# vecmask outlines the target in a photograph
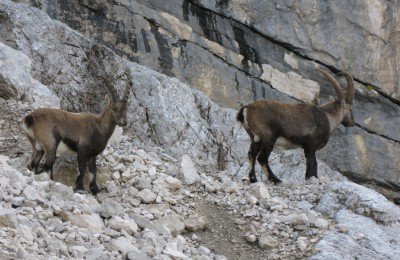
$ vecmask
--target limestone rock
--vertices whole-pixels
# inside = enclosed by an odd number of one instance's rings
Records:
[[[295,213],[284,217],[283,221],[288,224],[296,226],[297,225],[305,225],[309,223],[308,219],[306,215],[307,214],[302,213],[298,214]]]
[[[70,251],[72,256],[78,258],[83,258],[88,250],[88,249],[83,246],[73,246],[69,248],[69,252]]]
[[[67,221],[71,221],[72,224],[77,226],[80,227],[85,228],[95,233],[97,232],[101,232],[103,228],[104,224],[102,220],[97,214],[93,214],[89,215],[83,214],[77,215],[68,213],[64,213],[62,217],[64,219]]]
[[[43,194],[31,186],[28,186],[24,189],[23,194],[27,200],[35,201],[39,202],[43,202],[45,201],[44,196],[44,194]]]
[[[0,210],[0,226],[3,227],[17,228],[18,224],[18,221],[15,212],[14,212],[10,210]]]
[[[144,189],[140,191],[136,194],[137,197],[141,199],[143,203],[149,203],[154,202],[157,196],[155,193],[148,189]]]
[[[130,250],[127,254],[127,259],[132,260],[151,260],[151,258],[147,256],[147,255],[143,253],[138,249],[132,249],[134,250]]]
[[[125,254],[131,251],[138,251],[137,247],[128,239],[124,237],[118,237],[117,239],[113,239],[108,243],[105,246],[108,251],[117,251],[121,252]]]
[[[105,200],[100,204],[99,212],[102,217],[106,218],[110,218],[114,216],[120,216],[124,211],[123,207],[117,202],[114,200],[110,198],[109,198]]]
[[[185,184],[189,185],[193,184],[197,182],[199,178],[197,171],[194,164],[192,160],[189,156],[186,155],[182,156],[180,175],[182,179],[182,180]]]
[[[303,251],[307,248],[308,243],[306,242],[308,242],[306,237],[299,237],[297,240],[297,244],[300,250]]]
[[[333,217],[335,213],[343,207],[354,212],[359,208],[364,208],[369,209],[362,212],[362,214],[372,217],[374,220],[385,223],[391,223],[400,219],[400,208],[390,202],[382,195],[372,190],[357,184],[350,182],[345,182],[334,182],[327,184],[324,188],[324,193],[316,208],[316,210],[322,213]],[[345,201],[344,205],[338,202],[340,201]]]
[[[193,216],[189,216],[189,218],[184,221],[185,227],[187,230],[196,232],[197,231],[204,229],[207,224],[207,222],[203,217],[199,216],[191,215]]]
[[[276,247],[278,243],[278,242],[275,238],[270,236],[271,235],[266,234],[264,235],[262,235],[259,239],[259,246],[263,249],[271,249]]]
[[[153,227],[157,232],[161,234],[165,233],[169,233],[173,235],[174,236],[178,235],[182,232],[183,232],[185,228],[185,224],[184,223],[181,219],[179,215],[173,214],[175,215],[170,215],[156,220],[151,223]]]
[[[109,221],[109,227],[113,229],[118,231],[125,230],[129,235],[133,235],[135,234],[139,231],[138,226],[133,220],[129,220],[123,219],[117,216],[113,216]]]
[[[322,218],[317,218],[314,223],[315,227],[322,228],[327,228],[329,224],[330,223],[326,220]]]
[[[270,198],[270,195],[267,188],[264,183],[260,182],[258,182],[251,184],[251,186],[249,192],[253,195],[259,199],[266,199]]]
[[[170,189],[175,190],[179,189],[183,187],[182,184],[182,182],[178,179],[175,178],[171,176],[167,176],[164,181],[165,181],[165,185]]]

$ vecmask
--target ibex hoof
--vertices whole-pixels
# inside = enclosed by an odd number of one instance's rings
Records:
[[[283,182],[279,179],[274,179],[269,181],[273,182],[271,183],[278,184]]]
[[[97,188],[91,188],[92,195],[96,196],[100,191],[100,189],[96,187]]]
[[[85,194],[87,192],[83,189],[78,189],[77,188],[76,193],[82,194]]]
[[[256,183],[257,181],[257,179],[255,178],[250,178],[250,183]]]

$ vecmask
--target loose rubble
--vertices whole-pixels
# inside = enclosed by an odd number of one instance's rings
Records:
[[[327,248],[330,241],[336,241],[335,234],[339,237],[361,235],[353,233],[354,226],[348,225],[347,211],[353,210],[356,218],[366,218],[370,221],[389,224],[399,229],[398,217],[400,210],[382,196],[366,188],[345,181],[331,182],[328,178],[275,185],[262,182],[251,184],[225,171],[217,173],[198,173],[199,182],[188,185],[183,184],[185,177],[179,174],[179,160],[166,155],[158,146],[150,149],[157,152],[147,152],[123,136],[120,143],[108,146],[105,154],[99,158],[99,165],[110,170],[109,176],[121,163],[124,170],[119,178],[108,177],[108,181],[101,183],[102,191],[96,198],[89,194],[74,194],[71,187],[44,177],[39,180],[29,170],[17,170],[9,164],[9,158],[1,156],[0,179],[2,201],[0,205],[0,244],[3,249],[3,256],[12,257],[37,258],[52,257],[94,258],[98,257],[138,259],[170,257],[174,259],[224,259],[224,253],[229,259],[236,258],[227,252],[237,247],[239,256],[254,250],[256,259],[271,259],[294,256],[303,257],[318,255],[319,250]],[[213,233],[215,223],[230,233],[224,215],[230,215],[235,218],[233,226],[239,236],[221,242],[228,248],[224,251],[215,245],[218,235]],[[129,161],[132,155],[141,166],[137,168]],[[218,207],[224,214],[212,214],[213,207]],[[216,223],[207,219],[210,213],[218,219]],[[207,233],[214,235],[215,239],[207,240]],[[365,230],[362,237],[370,237]],[[251,249],[254,243],[259,249]],[[396,243],[400,242],[392,239],[391,243]],[[179,180],[170,173],[175,173]]]
[[[1,151],[11,157],[0,155],[0,245],[2,258],[48,259],[72,258],[101,259],[247,259],[313,258],[318,259],[334,256],[338,258],[376,258],[380,255],[393,260],[400,254],[399,225],[400,209],[377,192],[347,181],[340,173],[333,171],[321,161],[318,165],[319,179],[304,180],[305,161],[301,151],[274,151],[271,155],[271,168],[284,183],[273,185],[260,175],[258,183],[250,184],[246,178],[247,165],[238,165],[246,158],[247,143],[243,139],[243,129],[234,126],[235,111],[218,107],[201,93],[178,81],[126,61],[109,51],[109,55],[116,64],[130,66],[137,80],[131,104],[135,106],[131,118],[135,128],[116,130],[118,138],[109,142],[107,148],[97,160],[99,185],[102,190],[97,196],[74,193],[73,189],[77,171],[74,163],[62,158],[56,166],[55,181],[50,180],[46,173],[35,176],[25,168],[30,156],[20,147],[26,140],[17,135],[19,124],[22,114],[33,108],[34,100],[45,99],[51,95],[51,100],[58,101],[53,92],[63,96],[61,101],[72,107],[76,95],[74,91],[62,94],[64,84],[54,85],[52,90],[22,101],[0,99],[7,122],[2,132],[8,132],[7,139],[0,139],[2,146],[12,142],[12,152]],[[14,33],[23,39],[20,47],[28,53],[35,52],[35,63],[43,59],[42,76],[48,72],[56,77],[59,70],[48,56],[61,57],[61,48],[46,49],[53,45],[86,48],[90,42],[69,28],[53,21],[40,11],[5,1],[2,5],[9,15],[3,18],[20,26]],[[29,30],[30,35],[22,35],[23,28],[39,22],[56,28],[59,34],[52,34],[52,44],[43,43],[41,37]],[[73,61],[66,59],[82,55],[74,53],[57,65],[69,72],[67,77],[79,78],[83,60]],[[142,141],[133,137],[132,130],[140,130],[138,136],[145,136]],[[9,47],[0,45],[2,51],[16,55]],[[72,88],[70,82],[61,76],[57,80]],[[16,89],[19,98],[27,85],[22,85]],[[28,80],[42,88],[46,88],[28,75]],[[173,101],[180,102],[180,110],[170,106]],[[10,77],[7,93],[13,93],[12,81]],[[65,44],[65,38],[76,41],[72,44]],[[21,72],[29,74],[28,63]],[[154,120],[162,120],[162,124],[154,126]],[[226,154],[225,161],[215,158]],[[74,86],[78,91],[81,87],[78,81]],[[177,127],[181,135],[175,140]],[[19,20],[23,16],[33,20]],[[25,54],[21,61],[29,60]],[[22,14],[16,13],[17,8]]]

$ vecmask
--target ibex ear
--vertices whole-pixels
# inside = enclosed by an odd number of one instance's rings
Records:
[[[329,102],[334,102],[335,100],[333,96],[329,96]]]
[[[341,100],[341,105],[343,108],[346,104],[345,100]]]
[[[106,97],[107,106],[111,106],[112,102],[112,99],[111,94],[106,94],[105,99]]]

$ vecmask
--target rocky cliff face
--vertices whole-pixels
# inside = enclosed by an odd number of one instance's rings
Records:
[[[290,72],[295,68],[313,68],[318,65],[287,51],[289,47],[269,39],[273,51],[265,51],[269,58],[262,66],[243,58],[235,65],[226,62],[227,57],[241,58],[247,51],[251,57],[264,57],[254,48],[243,48],[243,55],[207,39],[224,32],[228,40],[230,22],[237,23],[243,30],[252,28],[225,16],[225,31],[203,24],[204,30],[210,29],[207,34],[194,33],[196,25],[184,26],[195,21],[194,12],[202,5],[190,3],[168,7],[178,12],[180,6],[188,11],[183,22],[172,17],[173,11],[159,11],[162,2],[113,2],[105,1],[57,2],[31,1],[31,5],[42,8],[54,17],[36,8],[6,0],[0,0],[0,7],[0,149],[0,241],[2,258],[22,258],[69,257],[95,259],[99,258],[158,259],[257,259],[302,258],[310,256],[315,259],[336,258],[398,258],[400,246],[399,208],[377,192],[347,181],[341,174],[320,161],[318,170],[322,178],[304,181],[305,162],[301,151],[272,153],[270,165],[283,182],[279,187],[260,182],[251,186],[246,182],[248,138],[235,119],[236,111],[216,104],[213,99],[226,106],[237,106],[229,100],[252,100],[258,94],[289,101],[297,99],[308,101],[320,91],[323,95],[333,91],[309,80],[318,78],[312,71],[309,78],[301,69]],[[100,186],[104,191],[97,196],[73,194],[72,188],[76,175],[75,158],[59,159],[56,168],[56,182],[50,181],[45,173],[34,177],[26,168],[30,147],[19,126],[23,115],[39,106],[60,106],[67,110],[99,112],[104,106],[105,86],[93,73],[88,54],[95,44],[100,49],[100,59],[107,73],[122,75],[127,69],[131,72],[129,78],[122,77],[113,82],[120,92],[128,79],[134,82],[128,114],[130,124],[121,134],[121,128],[98,160]],[[210,91],[208,96],[180,80],[190,81],[178,73],[176,62],[183,57],[192,64],[186,68],[203,81],[210,80],[210,87],[214,79],[200,73],[196,65],[203,64],[200,56],[210,61],[204,72],[217,63],[237,75],[237,89],[225,88],[220,100]],[[139,6],[136,17],[150,24],[142,35],[158,35],[162,38],[148,40],[148,65],[140,48],[130,54],[128,42],[136,42],[135,38],[109,35],[106,31],[92,38],[90,33],[99,33],[101,23],[108,28],[138,28],[139,20],[126,21],[127,17],[117,12],[111,17],[107,8],[130,11],[129,5]],[[377,137],[360,127],[350,131],[364,152],[359,156],[355,149],[339,158],[345,166],[352,166],[347,157],[357,156],[374,166],[368,155],[387,141],[385,136],[370,145],[364,141],[368,136]],[[358,104],[370,105],[382,116],[385,103],[395,106],[386,112],[396,111],[395,105],[378,94],[358,85]],[[203,40],[204,46],[189,54],[200,55],[194,60],[175,43],[169,46],[173,28],[186,37],[199,37],[187,44],[197,49]],[[54,18],[79,26],[85,19],[79,19],[79,12],[86,12],[88,18],[82,34]],[[170,72],[165,70],[166,60],[162,50],[180,54],[174,58]],[[348,140],[339,135],[333,142],[353,143],[351,134]],[[168,74],[172,71],[177,78],[158,73],[150,68],[153,60],[154,68]],[[383,158],[394,155],[397,149],[387,145],[391,155],[376,153]],[[228,78],[232,75],[215,66],[215,72]],[[111,45],[101,37],[108,34],[116,43]],[[262,70],[261,77],[251,76],[260,66]],[[303,82],[304,88],[298,89],[294,82]],[[112,17],[121,19],[118,25],[113,23]],[[243,82],[255,87],[245,90]],[[68,16],[68,11],[75,10],[74,16]],[[259,36],[245,45],[254,44]],[[232,94],[243,93],[235,99]],[[135,59],[146,66],[130,61]],[[225,84],[221,77],[221,91]],[[99,46],[93,39],[104,44]]]
[[[334,3],[326,1],[279,1],[269,2],[232,0],[228,1],[198,0],[148,1],[144,0],[128,1],[105,1],[99,0],[77,1],[25,1],[47,12],[52,18],[63,22],[90,38],[102,43],[120,55],[170,76],[174,76],[207,94],[214,101],[224,107],[237,108],[256,99],[270,98],[293,102],[308,101],[319,96],[323,102],[334,91],[313,69],[324,65],[334,71],[346,70],[358,81],[354,109],[357,126],[351,129],[339,128],[327,146],[317,155],[332,167],[359,182],[377,184],[393,190],[400,189],[400,107],[400,83],[397,76],[400,57],[396,46],[400,45],[399,22],[400,13],[398,1],[338,1]]]

